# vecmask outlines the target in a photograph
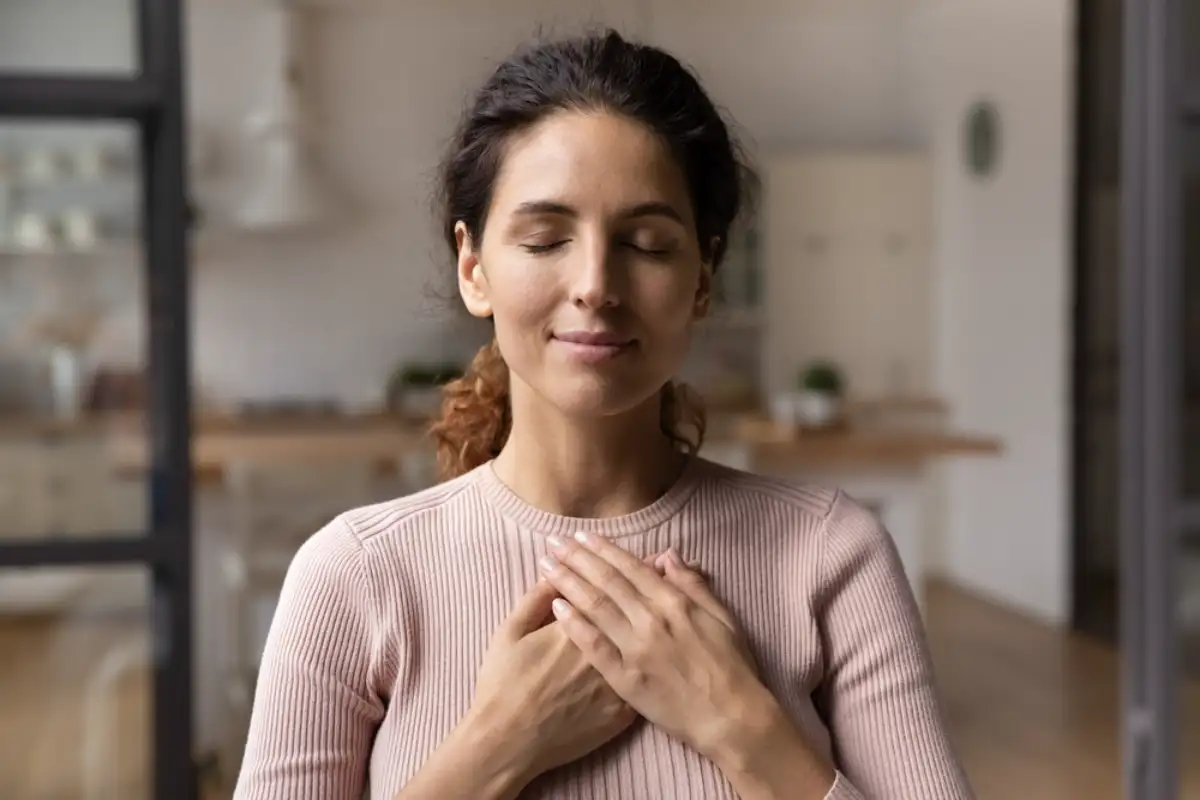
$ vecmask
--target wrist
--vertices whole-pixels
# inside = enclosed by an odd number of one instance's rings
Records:
[[[736,704],[731,710],[721,716],[721,724],[702,748],[702,752],[724,770],[742,772],[752,767],[762,749],[778,740],[781,733],[787,735],[790,724],[785,722],[784,713],[778,702],[765,687],[756,686],[751,690],[741,693]]]
[[[477,775],[481,796],[492,798],[514,798],[539,774],[530,756],[531,749],[522,745],[518,737],[512,736],[501,715],[489,709],[477,709],[473,708],[455,730],[454,735],[457,743],[466,757],[470,769]]]
[[[723,733],[710,747],[706,754],[733,785],[739,796],[747,800],[754,798],[799,797],[823,798],[834,781],[835,772],[807,743],[786,712],[766,687],[761,686],[748,693],[737,712],[728,719]]]

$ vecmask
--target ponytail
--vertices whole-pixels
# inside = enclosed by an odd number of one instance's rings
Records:
[[[437,446],[437,474],[441,480],[448,480],[471,471],[496,457],[507,440],[511,425],[509,394],[509,369],[500,352],[495,339],[480,349],[462,377],[446,384],[443,389],[441,416],[431,425],[430,432]]]
[[[506,442],[511,429],[510,372],[494,339],[479,350],[463,376],[446,384],[443,393],[441,416],[429,428],[437,448],[437,471],[439,479],[448,480],[463,475],[495,458]],[[706,428],[706,416],[701,398],[685,384],[671,382],[665,385],[661,393],[660,427],[665,436],[681,450],[695,456],[702,445]]]
[[[699,394],[686,384],[679,382],[668,382],[661,391],[660,428],[664,435],[680,450],[693,456],[697,455],[704,441],[707,424],[707,418],[703,401]]]

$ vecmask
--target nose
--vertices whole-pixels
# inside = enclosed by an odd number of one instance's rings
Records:
[[[595,309],[614,307],[620,305],[623,279],[620,274],[620,266],[610,243],[601,239],[588,248],[579,250],[571,277],[571,298],[574,305],[584,308]]]

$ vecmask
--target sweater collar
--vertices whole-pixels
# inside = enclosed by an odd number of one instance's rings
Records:
[[[704,460],[697,457],[690,457],[677,480],[667,491],[651,504],[629,514],[604,518],[587,518],[566,516],[549,512],[529,504],[504,483],[495,472],[493,460],[488,462],[474,470],[474,482],[487,502],[505,516],[523,528],[549,535],[568,536],[579,530],[612,539],[647,532],[660,526],[678,514],[692,497],[701,482]]]

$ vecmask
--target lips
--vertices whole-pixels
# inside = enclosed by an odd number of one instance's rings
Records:
[[[621,357],[631,350],[636,341],[629,337],[606,331],[569,331],[555,334],[553,338],[558,347],[562,349],[571,360],[588,365],[599,365]]]
[[[589,346],[606,347],[623,347],[633,342],[632,338],[609,332],[570,331],[556,334],[553,337],[565,343]]]

